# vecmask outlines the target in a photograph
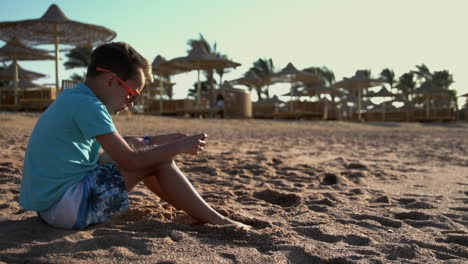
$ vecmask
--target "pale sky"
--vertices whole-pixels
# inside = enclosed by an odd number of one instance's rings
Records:
[[[447,70],[452,73],[455,81],[451,88],[457,90],[459,96],[468,92],[468,1],[458,0],[437,1],[433,0],[280,0],[239,0],[235,1],[205,0],[113,1],[102,0],[64,1],[30,0],[0,1],[0,21],[13,21],[38,18],[55,2],[69,18],[77,21],[105,26],[117,32],[116,40],[130,43],[151,62],[159,54],[169,59],[186,55],[188,49],[187,40],[197,38],[201,32],[211,44],[217,42],[218,50],[242,65],[224,76],[224,80],[234,79],[242,76],[258,58],[272,58],[276,69],[281,70],[290,61],[299,69],[314,66],[326,66],[335,72],[337,80],[352,76],[357,69],[370,69],[376,78],[383,68],[393,69],[397,77],[423,63],[432,71]],[[39,62],[19,62],[24,68],[48,74],[48,78],[39,79],[37,83],[55,83],[54,61]],[[196,81],[196,72],[173,76],[176,98],[186,98],[188,88]],[[271,94],[281,94],[287,92],[289,85],[279,84],[271,87]],[[62,64],[59,78],[66,79],[73,71],[66,71]],[[39,46],[51,50],[53,46]],[[251,99],[256,100],[254,93]]]

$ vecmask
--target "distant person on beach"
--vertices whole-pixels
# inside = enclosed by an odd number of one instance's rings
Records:
[[[215,106],[216,111],[216,115],[218,115],[221,117],[219,118],[224,118],[224,100],[223,96],[219,95],[218,95],[216,99]]]
[[[78,83],[75,88],[65,90],[41,116],[35,126],[29,141],[25,156],[20,197],[20,205],[27,210],[36,211],[41,218],[51,226],[70,229],[83,229],[91,225],[97,224],[129,208],[128,193],[141,181],[153,192],[165,201],[201,222],[219,225],[233,225],[248,229],[248,226],[224,217],[207,204],[174,162],[175,155],[184,154],[198,155],[205,148],[207,135],[203,133],[191,136],[176,133],[156,136],[128,137],[124,138],[116,131],[111,115],[131,107],[142,91],[146,82],[152,81],[151,67],[147,60],[129,45],[121,41],[102,45],[92,52],[84,83]],[[101,147],[113,162],[98,164],[99,154]]]

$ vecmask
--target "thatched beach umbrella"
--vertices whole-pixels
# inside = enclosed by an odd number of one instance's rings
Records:
[[[116,34],[115,32],[104,27],[80,22],[68,19],[56,4],[52,4],[41,18],[8,22],[0,22],[0,39],[7,41],[15,37],[27,45],[55,44],[55,60],[56,82],[56,88],[59,89],[59,72],[58,68],[59,52],[59,44],[64,44],[78,46],[88,45],[89,46],[96,45],[108,42],[115,38]]]
[[[0,61],[12,61],[12,65],[14,70],[13,84],[14,90],[14,103],[17,104],[18,102],[18,98],[17,93],[19,77],[18,74],[18,66],[17,62],[27,60],[51,60],[55,59],[46,52],[48,51],[28,47],[23,44],[15,37],[14,37],[2,47],[0,49]]]
[[[47,76],[43,74],[30,71],[24,69],[17,64],[16,65],[10,64],[8,67],[0,71],[0,80],[5,81],[12,81],[16,79],[20,81],[24,80],[29,81],[44,77]],[[17,84],[13,84],[14,89],[13,94],[14,92],[14,105],[18,104],[17,95],[18,86],[18,82],[15,83]],[[0,92],[0,103],[1,101],[1,90]]]
[[[14,81],[16,73],[19,75],[17,75],[19,80],[27,80],[29,81],[45,77],[46,75],[39,73],[31,71],[26,70],[17,64],[15,68],[13,64],[10,64],[9,66],[4,69],[0,71],[0,80]]]
[[[173,86],[173,84],[169,82],[166,82],[164,79],[169,77],[171,75],[184,72],[191,70],[190,69],[177,65],[170,65],[164,64],[168,61],[163,57],[159,55],[158,54],[154,60],[153,59],[152,68],[153,74],[157,75],[159,76],[160,102],[160,113],[164,112],[163,111],[163,103],[162,98],[164,87]],[[154,83],[157,83],[156,79]]]
[[[306,91],[302,89],[302,86],[298,85],[292,85],[289,92],[286,93],[281,95],[282,96],[290,96],[290,97],[294,96],[298,97],[307,96],[311,96]]]
[[[440,87],[436,86],[429,82],[424,82],[419,88],[415,89],[413,93],[422,95],[423,100],[424,99],[426,107],[426,118],[430,118],[430,99],[436,99],[434,98],[445,99],[450,98],[450,92],[448,89],[444,89]]]
[[[317,83],[317,84],[305,86],[303,91],[302,94],[306,96],[318,96],[324,94],[326,94],[334,96],[338,96],[343,94],[343,92],[336,88],[331,87],[327,86],[326,87],[324,83]]]
[[[0,87],[0,89],[9,90],[15,89],[16,88],[20,88],[24,90],[32,88],[35,88],[44,87],[40,85],[26,80],[19,80],[15,88],[15,85],[11,84],[5,85]]]
[[[302,71],[297,70],[297,69],[292,63],[288,63],[286,67],[282,69],[279,73],[275,74],[274,77],[279,78],[276,82],[284,82],[291,83],[290,94],[291,98],[290,111],[293,112],[294,110],[292,100],[295,95],[294,83],[297,82],[313,83],[314,82],[321,82],[322,80],[319,76],[309,73]]]
[[[273,97],[265,99],[259,102],[256,103],[267,104],[273,104],[277,105],[283,103],[285,102],[281,100],[280,100],[277,95],[274,95]]]
[[[355,75],[356,76],[354,76],[350,78],[346,78],[342,81],[336,83],[332,85],[332,87],[339,88],[343,88],[349,90],[357,90],[358,92],[358,99],[357,97],[358,103],[358,119],[361,120],[362,95],[362,90],[368,88],[378,86],[383,84],[387,82],[384,81],[375,79],[371,79],[365,76],[363,72],[361,71],[357,71]]]
[[[244,77],[236,79],[229,81],[231,85],[235,85],[254,86],[261,86],[265,85],[263,80],[254,72],[254,71],[250,70],[245,73]]]
[[[367,97],[380,98],[393,98],[397,95],[387,90],[383,85],[382,87],[379,91],[375,93],[371,93],[367,95]],[[386,107],[387,102],[388,103],[392,101],[387,101],[380,104],[382,108],[382,121],[386,120],[385,119]]]
[[[322,100],[319,95],[326,94],[331,95],[332,97],[341,95],[344,93],[337,88],[325,86],[324,83],[320,83],[312,86],[307,86],[304,92],[309,95],[311,96],[313,95],[317,95],[322,102],[324,102],[324,110],[323,119],[326,120],[328,119],[329,109],[329,104],[331,104],[335,105],[335,101],[329,101],[325,96]]]
[[[218,57],[207,52],[207,51],[200,43],[196,43],[190,51],[188,56],[175,58],[171,60],[161,64],[161,66],[165,67],[178,69],[197,70],[198,75],[197,80],[197,104],[201,103],[201,92],[200,71],[203,70],[217,69],[230,68],[234,68],[241,65],[241,64],[222,58]]]

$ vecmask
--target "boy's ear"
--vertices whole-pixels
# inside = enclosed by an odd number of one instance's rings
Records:
[[[103,83],[105,87],[110,87],[112,84],[112,78],[108,77],[107,74],[104,74],[102,78],[103,78]]]

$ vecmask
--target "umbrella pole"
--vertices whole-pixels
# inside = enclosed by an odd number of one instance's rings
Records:
[[[290,96],[291,94],[290,110],[292,112],[294,112],[294,94],[293,83],[291,80]]]
[[[201,101],[201,90],[200,75],[200,71],[198,68],[197,73],[197,101],[196,99],[197,106],[199,106]]]
[[[362,94],[362,90],[360,89],[358,89],[358,121],[361,121],[361,104]]]
[[[382,121],[385,121],[385,117],[386,107],[384,102],[383,106],[382,117]]]
[[[55,24],[55,68],[56,86],[56,94],[58,95],[60,90],[59,83],[59,66],[58,68],[59,55],[58,42],[59,44],[58,29],[58,24]]]
[[[162,94],[163,84],[162,75],[159,76],[160,80],[160,115],[162,115],[163,109],[163,103],[162,99],[163,101],[162,97],[163,93]]]
[[[328,118],[328,103],[326,102],[324,102],[324,107],[323,120],[327,120]]]
[[[18,70],[18,64],[16,59],[13,60],[14,74],[14,104],[17,105],[18,103]]]
[[[429,102],[429,98],[426,94],[426,117],[428,120],[430,115]]]

